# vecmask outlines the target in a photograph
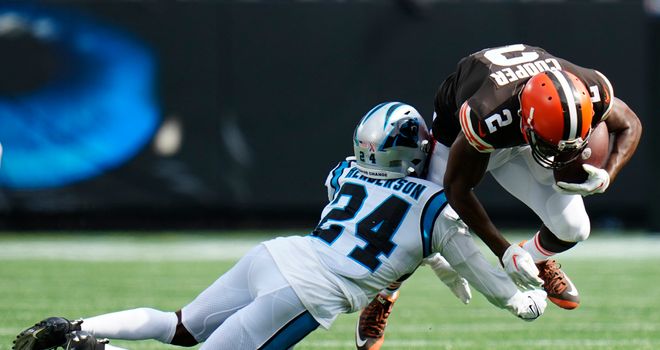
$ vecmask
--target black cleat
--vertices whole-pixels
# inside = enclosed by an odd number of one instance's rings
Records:
[[[65,350],[104,350],[106,345],[109,341],[106,339],[98,339],[90,333],[85,331],[74,331],[66,334],[66,344],[63,346]]]
[[[76,330],[80,330],[80,325],[83,320],[70,321],[61,317],[51,317],[41,321],[33,326],[19,333],[13,343],[12,350],[44,350],[51,349],[64,345],[67,341],[66,334]]]

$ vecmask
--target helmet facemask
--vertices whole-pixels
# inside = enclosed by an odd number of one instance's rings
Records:
[[[559,169],[564,167],[577,158],[582,152],[587,145],[591,130],[585,140],[579,138],[569,141],[561,140],[559,144],[555,145],[546,141],[534,132],[533,128],[529,127],[524,127],[525,136],[531,148],[533,159],[540,165],[546,168],[555,169]]]

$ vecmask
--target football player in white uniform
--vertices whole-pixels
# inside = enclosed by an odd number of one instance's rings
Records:
[[[451,274],[450,281],[461,281],[456,272],[465,278],[495,306],[506,309],[519,318],[530,321],[542,315],[546,306],[546,293],[541,289],[520,292],[504,271],[495,268],[481,255],[465,225],[447,203],[445,194],[441,186],[417,177],[424,172],[431,139],[424,121],[414,108],[402,103],[392,102],[378,105],[362,118],[354,133],[354,157],[348,158],[331,171],[326,182],[330,203],[325,207],[319,224],[310,235],[278,238],[264,242],[251,250],[233,267],[187,305],[175,312],[165,312],[147,308],[129,310],[73,321],[58,317],[48,318],[20,333],[13,348],[17,350],[47,349],[62,345],[81,349],[100,349],[107,346],[94,338],[139,339],[156,339],[166,343],[188,346],[203,342],[201,349],[289,349],[319,326],[328,329],[339,314],[360,311],[382,289],[411,275],[425,258],[436,252],[441,253],[455,270],[445,269]]]

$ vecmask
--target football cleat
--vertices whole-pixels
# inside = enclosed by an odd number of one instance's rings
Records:
[[[543,287],[547,294],[549,300],[561,308],[570,310],[578,307],[580,302],[578,290],[568,277],[560,268],[561,266],[554,260],[547,260],[536,264],[539,270],[539,276],[544,282]]]
[[[51,317],[41,321],[33,326],[19,333],[13,343],[12,349],[17,350],[41,350],[52,349],[64,345],[67,341],[66,334],[76,330],[80,330],[80,325],[83,320],[70,321],[61,317]]]
[[[110,342],[106,339],[98,339],[90,333],[85,331],[74,331],[66,334],[66,344],[63,346],[65,350],[105,350],[105,344]]]
[[[379,350],[384,342],[384,334],[387,324],[387,320],[391,312],[394,303],[398,298],[399,293],[397,291],[394,295],[387,297],[378,294],[365,309],[361,312],[356,331],[356,346],[358,350]]]

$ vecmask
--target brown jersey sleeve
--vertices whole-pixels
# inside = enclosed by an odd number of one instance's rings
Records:
[[[594,70],[598,78],[594,85],[588,86],[592,95],[591,97],[594,108],[594,118],[591,125],[596,125],[598,122],[606,120],[612,108],[614,98],[613,87],[605,75],[596,70]],[[598,88],[593,88],[595,86]]]
[[[485,140],[487,134],[484,130],[484,124],[482,120],[472,112],[472,108],[469,106],[468,101],[464,102],[459,111],[459,119],[462,131],[470,144],[478,151],[484,153],[490,153],[496,149],[490,143]]]

